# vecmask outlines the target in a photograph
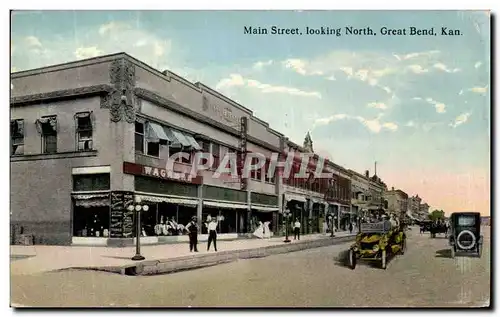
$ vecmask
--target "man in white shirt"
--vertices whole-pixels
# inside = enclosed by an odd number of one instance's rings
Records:
[[[298,218],[297,218],[294,224],[294,240],[298,239],[299,241],[300,239],[300,231],[301,225]]]
[[[208,235],[208,240],[207,251],[209,251],[211,243],[212,243],[213,240],[213,243],[215,251],[217,251],[217,247],[216,243],[217,237],[217,227],[218,225],[216,217],[212,217],[212,221],[207,224],[208,231],[209,237]]]

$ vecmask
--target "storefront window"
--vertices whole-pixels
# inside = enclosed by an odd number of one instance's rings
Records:
[[[192,217],[196,215],[196,207],[185,206],[167,203],[158,203],[157,208],[158,212],[151,216],[151,219],[148,220],[148,226],[153,226],[151,235],[164,236],[174,236],[187,234],[184,227],[190,222]]]
[[[206,224],[208,223],[209,219],[216,218],[218,222],[218,233],[221,234],[236,233],[241,230],[239,229],[241,225],[240,222],[241,222],[239,218],[241,215],[239,210],[232,209],[228,209],[206,208],[205,206],[202,215],[202,234],[207,234],[208,233]]]
[[[110,210],[108,206],[98,207],[94,207],[86,208],[82,206],[74,206],[73,228],[73,232],[74,236],[79,237],[109,237]]]

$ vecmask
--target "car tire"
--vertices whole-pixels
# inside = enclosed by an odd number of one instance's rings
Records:
[[[350,269],[354,270],[356,266],[356,262],[357,258],[355,252],[351,249],[350,248],[348,255],[348,265]]]
[[[381,268],[385,270],[386,268],[387,270],[387,252],[385,248],[383,251],[382,249],[381,258]]]
[[[450,256],[453,260],[455,257],[455,248],[456,247],[452,246],[450,254]]]

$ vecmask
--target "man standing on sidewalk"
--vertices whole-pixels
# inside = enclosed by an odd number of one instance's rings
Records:
[[[300,231],[301,225],[298,219],[299,218],[297,218],[294,224],[294,240],[298,239],[299,241],[300,239]]]
[[[213,217],[207,226],[209,235],[208,238],[207,252],[208,251],[213,240],[213,243],[215,251],[217,251],[217,231],[216,231],[218,223],[216,217]]]
[[[198,252],[197,248],[198,238],[197,239],[198,232],[197,217],[193,216],[195,217],[192,217],[191,222],[188,223],[185,229],[188,231],[189,239],[189,244],[190,252]]]

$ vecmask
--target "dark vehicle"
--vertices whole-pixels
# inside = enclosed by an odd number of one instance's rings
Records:
[[[420,233],[422,233],[429,232],[431,229],[432,221],[428,220],[430,221],[424,221],[420,223]]]
[[[449,236],[448,235],[448,226],[445,221],[441,220],[437,220],[437,221],[432,222],[430,226],[430,234],[431,238],[435,238],[437,234],[445,234],[445,237]]]
[[[458,213],[453,213],[450,218],[451,229],[451,233],[449,238],[449,242],[451,246],[451,257],[454,258],[457,252],[475,253],[480,258],[482,253],[483,237],[480,233],[481,221],[480,213],[474,212],[462,212]]]

